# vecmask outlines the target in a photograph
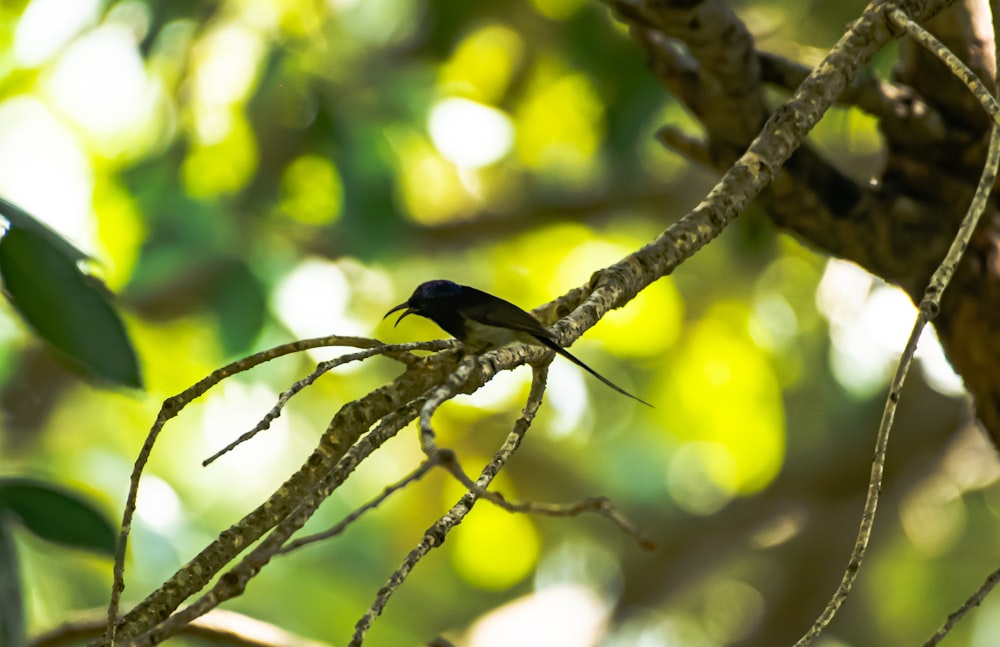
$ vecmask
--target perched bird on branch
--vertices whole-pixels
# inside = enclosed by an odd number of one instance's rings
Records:
[[[457,284],[447,280],[434,280],[420,284],[407,301],[391,309],[384,318],[398,311],[403,310],[395,325],[408,315],[414,314],[427,318],[477,352],[499,347],[515,342],[544,346],[565,357],[617,392],[648,406],[652,405],[616,385],[559,345],[554,334],[547,329],[530,313],[503,299],[471,287]]]

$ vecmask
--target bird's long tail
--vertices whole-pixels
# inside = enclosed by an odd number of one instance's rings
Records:
[[[653,409],[653,405],[625,390],[600,374],[568,351],[553,340],[542,337],[537,337],[540,343],[573,362],[609,387],[619,393],[635,400]]]

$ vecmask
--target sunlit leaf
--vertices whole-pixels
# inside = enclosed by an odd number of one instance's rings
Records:
[[[31,532],[44,539],[77,548],[92,550],[109,555],[113,554],[115,549],[115,531],[110,521],[94,506],[75,493],[44,482],[30,479],[0,479],[0,519],[14,516]]]
[[[7,293],[13,305],[39,335],[95,376],[125,386],[140,387],[142,383],[136,356],[120,319],[109,303],[105,293],[95,282],[80,271],[74,259],[69,257],[44,236],[30,229],[12,227],[0,241],[0,270]]]

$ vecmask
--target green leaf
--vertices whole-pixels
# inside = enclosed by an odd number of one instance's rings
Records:
[[[114,555],[116,542],[115,531],[110,521],[93,505],[74,492],[38,480],[18,478],[14,479],[0,479],[0,518],[8,517],[12,514],[30,531],[41,538],[72,547],[92,550],[109,555]]]
[[[23,602],[16,550],[13,540],[9,519],[10,515],[0,511],[0,645],[14,646],[27,644]]]
[[[39,235],[52,247],[58,250],[67,258],[75,262],[88,259],[88,255],[82,252],[66,239],[47,225],[32,216],[12,203],[0,198],[0,214],[10,222],[12,228],[18,228],[24,230],[29,230]]]
[[[106,292],[97,280],[81,272],[74,258],[67,256],[65,250],[35,230],[13,226],[0,241],[0,271],[11,302],[33,329],[53,346],[95,376],[120,385],[139,388],[142,383],[135,353],[129,341],[122,322],[106,298]]]

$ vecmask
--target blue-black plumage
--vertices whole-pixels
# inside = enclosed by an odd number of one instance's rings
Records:
[[[560,346],[554,334],[542,325],[533,315],[510,302],[480,290],[445,280],[434,280],[420,284],[407,301],[391,309],[385,316],[403,310],[395,325],[408,315],[415,314],[433,321],[444,330],[477,352],[499,347],[515,342],[520,342],[544,346],[565,357],[588,372],[610,388],[647,406],[652,405],[616,385]]]

